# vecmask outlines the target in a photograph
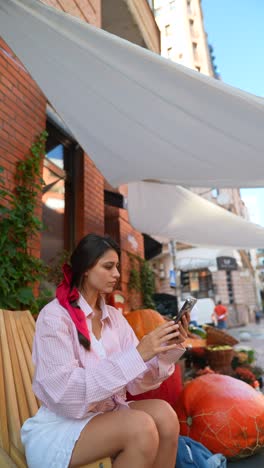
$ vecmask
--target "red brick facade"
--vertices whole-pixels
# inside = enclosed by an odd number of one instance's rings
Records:
[[[15,163],[26,156],[35,138],[46,128],[46,100],[39,88],[2,39],[0,39],[0,47],[5,50],[0,51],[0,158],[0,164],[5,170],[4,175],[7,187],[12,188],[14,183]],[[99,234],[106,232],[119,241],[122,251],[121,274],[122,279],[121,287],[127,293],[129,263],[125,250],[143,256],[143,237],[133,229],[128,222],[126,210],[112,208],[104,205],[104,179],[89,157],[85,156],[81,158],[79,170],[78,189],[76,205],[75,226],[75,234],[76,242],[84,235],[89,232],[95,232]],[[101,0],[44,0],[49,5],[55,7],[80,18],[99,27],[101,23]],[[34,252],[38,257],[40,254],[40,240],[34,242]],[[130,243],[128,236],[136,240],[137,248]],[[136,303],[141,299],[137,298]]]

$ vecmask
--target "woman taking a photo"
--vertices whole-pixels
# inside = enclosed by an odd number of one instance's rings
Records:
[[[162,400],[126,401],[126,391],[135,395],[157,387],[173,373],[175,363],[185,351],[181,344],[186,338],[189,318],[183,318],[180,326],[168,321],[148,334],[139,342],[129,324],[119,311],[105,303],[104,296],[113,291],[119,277],[119,248],[111,238],[90,234],[82,239],[71,256],[71,266],[64,265],[64,279],[57,289],[56,298],[42,309],[37,320],[33,349],[33,361],[36,366],[32,389],[42,404],[37,414],[24,423],[21,433],[29,468],[58,468],[77,467],[107,456],[113,458],[113,468],[174,468],[176,459],[179,426],[176,414],[169,404]]]

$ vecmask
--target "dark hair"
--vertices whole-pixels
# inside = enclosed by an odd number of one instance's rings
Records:
[[[70,260],[72,271],[72,275],[71,288],[76,287],[80,287],[84,273],[88,270],[92,268],[103,255],[109,250],[114,250],[120,258],[120,249],[117,243],[109,236],[102,236],[92,233],[90,233],[80,240],[77,246],[74,250],[71,256]],[[89,349],[89,343],[87,339],[78,331],[79,342],[87,349]]]

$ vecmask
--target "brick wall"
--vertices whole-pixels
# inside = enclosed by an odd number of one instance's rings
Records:
[[[4,41],[0,38],[0,47],[7,52],[0,52],[0,164],[4,169],[4,173],[5,187],[11,190],[14,188],[14,176],[16,168],[16,163],[27,155],[31,146],[39,134],[45,129],[46,123],[45,111],[46,107],[46,100],[36,84],[32,80],[27,72]],[[32,252],[39,257],[40,243],[40,239],[36,239],[31,243]],[[40,214],[40,206],[37,213]]]
[[[46,128],[46,99],[35,82],[31,78],[23,66],[8,47],[6,43],[0,38],[0,47],[13,57],[13,60],[0,50],[0,165],[5,169],[4,176],[7,188],[13,189],[15,166],[17,161],[23,159],[37,136]],[[83,200],[88,200],[88,205],[84,206],[86,221],[81,223],[78,232],[80,238],[86,231],[91,229],[97,232],[103,232],[104,226],[103,221],[104,217],[103,206],[103,194],[102,189],[103,179],[90,160],[86,157],[84,161],[84,170],[85,174],[83,192]],[[46,0],[47,4],[69,13],[98,26],[101,26],[101,0]],[[35,254],[39,255],[40,247],[40,240],[36,240],[33,245]],[[93,187],[98,195],[98,204],[92,199]]]
[[[54,7],[68,13],[81,19],[91,24],[95,25],[99,27],[101,26],[101,0],[44,0],[44,2],[50,6]]]

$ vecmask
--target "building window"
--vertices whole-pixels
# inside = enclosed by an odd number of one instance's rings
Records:
[[[166,36],[171,36],[172,34],[172,29],[171,24],[167,24],[165,27],[165,32]]]
[[[219,189],[215,188],[214,187],[211,191],[211,195],[213,198],[217,198],[219,194]]]
[[[197,61],[199,57],[198,56],[198,46],[197,42],[192,42],[193,51],[194,59],[195,60]]]
[[[44,159],[43,172],[43,179],[45,183],[42,194],[42,219],[44,227],[41,237],[41,258],[47,263],[59,255],[65,250],[71,250],[75,241],[74,231],[75,223],[74,221],[75,217],[75,171],[74,167],[77,163],[76,143],[68,138],[52,123],[47,121],[48,138],[46,144],[46,155]]]
[[[154,13],[155,17],[158,16],[162,13],[162,7],[158,7],[160,8],[155,8]]]
[[[163,6],[164,6],[163,1],[164,0],[155,0],[154,5],[154,10],[155,16],[161,14]]]
[[[191,0],[187,0],[187,10],[189,15],[193,15],[193,10]]]
[[[168,58],[172,58],[173,54],[173,48],[171,47],[170,46],[167,50]]]
[[[185,272],[181,271],[181,283],[182,293],[190,293],[195,297],[199,298],[212,297],[213,293],[213,289],[212,274],[207,268],[203,270],[199,270],[187,271]]]

